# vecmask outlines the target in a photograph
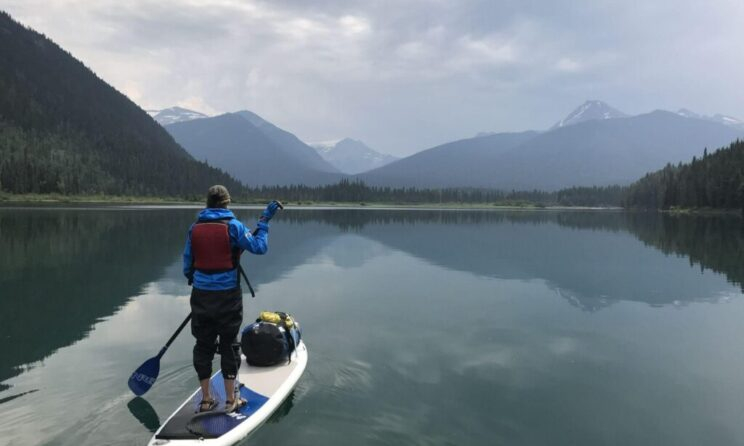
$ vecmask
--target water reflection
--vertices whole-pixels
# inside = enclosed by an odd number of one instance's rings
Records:
[[[180,257],[186,230],[198,211],[191,209],[150,209],[146,210],[106,209],[43,209],[0,209],[0,291],[0,326],[2,330],[0,341],[0,383],[49,356],[58,349],[83,339],[95,323],[112,315],[135,296],[151,292],[143,287],[157,280],[158,294],[185,296],[189,291],[181,272]],[[287,271],[303,263],[327,242],[323,239],[338,232],[334,226],[309,220],[303,223],[303,230],[287,230],[280,237],[272,238],[272,252],[282,252],[281,256],[266,255],[259,261],[243,260],[244,265],[258,293],[262,284],[273,282]],[[246,222],[254,221],[255,210],[240,210],[235,213]],[[7,389],[8,384],[0,384],[0,391]]]
[[[293,390],[286,399],[279,407],[269,418],[266,422],[269,423],[279,423],[284,418],[288,415],[294,406],[295,395],[295,391]]]
[[[333,265],[348,267],[359,265],[382,252],[379,244],[368,244],[369,239],[451,270],[500,279],[544,280],[557,294],[581,309],[596,310],[621,300],[664,305],[722,298],[720,282],[715,274],[690,275],[688,265],[724,274],[730,282],[744,288],[744,229],[738,216],[675,216],[650,213],[594,212],[527,212],[392,210],[288,210],[275,220],[270,249],[282,255],[268,255],[257,261],[245,260],[247,271],[259,293],[262,285],[276,281],[333,243]],[[185,229],[195,216],[195,209],[107,210],[70,210],[58,209],[14,210],[4,209],[0,211],[0,290],[0,325],[4,330],[0,342],[0,383],[20,372],[21,365],[37,363],[59,348],[83,338],[94,323],[113,314],[148,283],[158,280],[159,293],[185,296],[188,292],[181,276],[179,260]],[[252,222],[256,209],[235,211],[245,222]],[[42,336],[27,334],[32,325],[38,333]],[[671,257],[661,261],[657,250]]]
[[[0,288],[0,325],[3,335],[0,340],[0,382],[18,373],[16,367],[42,360],[56,350],[83,338],[95,322],[112,314],[130,298],[140,292],[142,285],[159,277],[165,265],[169,264],[183,239],[182,233],[168,230],[173,218],[173,212],[72,211],[73,210],[4,210],[0,211]]]
[[[712,216],[666,215],[654,213],[596,212],[559,212],[415,211],[409,212],[391,211],[344,210],[340,211],[311,211],[289,214],[289,219],[296,221],[317,220],[338,226],[340,230],[354,232],[449,269],[465,271],[478,275],[506,279],[543,279],[571,304],[586,310],[596,310],[621,300],[644,302],[653,305],[681,304],[698,300],[713,301],[719,299],[720,282],[715,274],[692,275],[680,260],[673,258],[662,261],[650,246],[667,255],[686,256],[690,265],[697,265],[702,273],[707,270],[724,274],[730,282],[744,288],[744,228],[740,217],[729,215]]]
[[[34,393],[38,391],[40,389],[34,389],[27,391],[23,392],[13,395],[1,398],[0,399],[0,404],[3,404],[11,401],[22,396]],[[0,390],[3,390],[7,388],[7,387],[3,388],[0,388]]]
[[[739,338],[744,303],[739,299],[724,305],[690,305],[682,311],[672,306],[701,301],[715,302],[740,293],[721,274],[741,287],[742,223],[737,217],[701,217],[609,212],[463,212],[380,210],[286,210],[272,224],[270,253],[263,257],[247,256],[243,262],[259,294],[255,301],[246,296],[247,314],[273,308],[293,311],[304,326],[312,361],[296,392],[247,444],[282,440],[289,444],[494,444],[701,444],[734,444],[740,437],[742,346],[728,341]],[[146,401],[133,399],[125,384],[132,370],[162,345],[188,311],[188,289],[181,274],[180,259],[184,233],[197,210],[0,210],[1,287],[0,307],[3,329],[0,387],[3,414],[0,436],[14,444],[144,444],[163,415],[171,413],[196,386],[191,360],[192,338],[181,335],[164,358],[158,382]],[[258,211],[239,208],[237,215],[250,224]],[[643,303],[616,305],[620,300]]]
[[[157,413],[147,400],[141,397],[135,397],[127,403],[127,407],[132,415],[150,432],[155,433],[160,426],[160,420]]]

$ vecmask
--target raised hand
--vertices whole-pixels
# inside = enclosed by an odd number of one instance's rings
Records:
[[[278,209],[283,209],[282,203],[276,200],[272,200],[267,206],[261,214],[260,221],[267,222],[273,218]]]

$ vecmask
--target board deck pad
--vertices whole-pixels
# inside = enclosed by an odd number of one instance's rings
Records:
[[[210,380],[211,394],[219,404],[211,413],[215,413],[197,424],[199,429],[187,428],[190,422],[199,415],[198,409],[202,398],[201,390],[169,420],[156,436],[157,439],[183,439],[216,438],[230,431],[258,410],[269,399],[243,385],[240,389],[240,396],[248,403],[232,414],[224,413],[225,403],[225,394],[223,376],[219,373]]]
[[[169,440],[173,441],[184,440],[216,439],[238,427],[263,407],[289,377],[298,365],[298,352],[294,351],[292,362],[269,367],[255,367],[247,364],[244,357],[241,358],[241,366],[238,373],[238,379],[242,385],[240,387],[240,396],[248,402],[237,411],[229,414],[224,412],[226,396],[225,398],[224,380],[221,372],[216,373],[210,380],[210,393],[219,405],[211,412],[198,413],[199,405],[202,399],[202,393],[200,389],[171,416],[155,435],[154,440]],[[305,346],[301,343],[301,351],[305,352]]]

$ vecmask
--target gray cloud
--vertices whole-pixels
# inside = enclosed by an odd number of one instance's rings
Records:
[[[735,0],[703,3],[691,0],[664,0],[632,3],[600,0],[570,1],[462,1],[458,0],[368,1],[133,0],[126,2],[110,0],[8,0],[4,8],[16,18],[51,37],[121,91],[147,109],[178,104],[211,113],[249,108],[306,140],[323,140],[349,136],[362,139],[378,150],[400,155],[487,130],[503,131],[547,127],[587,98],[603,99],[631,114],[659,108],[687,107],[708,114],[719,112],[744,117],[744,61],[740,46],[744,39],[744,4]]]

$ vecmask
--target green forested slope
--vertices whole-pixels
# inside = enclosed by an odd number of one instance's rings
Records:
[[[80,62],[43,35],[22,26],[5,13],[0,11],[0,190],[13,193],[30,193],[164,195],[202,194],[210,184],[221,183],[237,191],[242,186],[223,172],[195,160],[172,139],[170,135],[133,102],[100,79]]]
[[[629,186],[624,203],[628,207],[667,209],[674,207],[693,208],[744,209],[744,141],[737,140],[728,147],[720,149],[709,155],[706,150],[701,158],[694,157],[689,164],[667,165],[664,169],[651,173]]]

